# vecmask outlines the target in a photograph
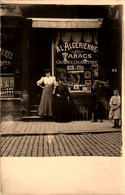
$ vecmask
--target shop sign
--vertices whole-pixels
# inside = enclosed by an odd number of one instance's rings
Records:
[[[76,49],[80,49],[89,50],[96,53],[98,52],[98,47],[88,43],[76,42],[69,43],[65,42],[66,43],[58,46],[57,47],[57,53],[62,52],[71,51],[69,50]]]
[[[71,65],[69,64],[76,65],[78,64],[83,65],[88,65],[86,64],[91,65],[96,65],[98,63],[97,60],[87,60],[85,59],[80,61],[76,60],[70,61],[66,59],[65,61],[63,60],[57,60],[56,63],[58,65],[63,65],[64,64],[69,65],[67,64]]]
[[[78,65],[76,64],[82,65],[87,64],[92,65],[97,64],[98,47],[89,43],[78,42],[74,42],[70,43],[66,42],[63,44],[61,44],[56,47],[56,64],[61,65],[65,64],[70,65]]]

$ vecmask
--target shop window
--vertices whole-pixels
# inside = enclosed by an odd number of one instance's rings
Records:
[[[99,75],[98,70],[98,39],[97,32],[93,31],[92,32],[86,31],[84,32],[62,32],[57,34],[56,41],[56,75],[57,81],[58,81],[60,77],[64,78],[65,82],[68,86],[70,93],[75,92],[91,93],[92,91],[92,85],[95,79],[97,79]]]
[[[18,90],[19,92],[20,88],[20,83],[17,83],[17,80],[21,80],[20,79],[20,75],[18,74],[17,76],[17,72],[21,73],[20,72],[20,34],[18,30],[8,29],[2,29],[1,34],[1,46],[0,50],[1,54],[1,62],[0,60],[1,72],[0,80],[1,86],[1,97],[15,97],[16,91]],[[14,87],[18,85],[18,88]],[[18,78],[19,76],[19,79]]]

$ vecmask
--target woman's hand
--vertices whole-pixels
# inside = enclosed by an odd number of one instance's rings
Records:
[[[43,88],[43,86],[37,82],[38,83],[36,83],[38,87]]]
[[[60,97],[60,94],[56,94],[57,97]]]
[[[44,89],[45,87],[46,86],[39,85],[40,88]]]
[[[53,91],[53,95],[55,95],[55,93],[56,87],[54,87]]]

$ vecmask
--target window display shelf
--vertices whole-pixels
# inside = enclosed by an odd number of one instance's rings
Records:
[[[69,91],[69,93],[76,93],[87,94],[91,94],[91,92],[86,92],[78,90],[73,90],[75,91]]]

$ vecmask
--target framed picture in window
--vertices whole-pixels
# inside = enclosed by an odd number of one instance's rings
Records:
[[[85,80],[85,85],[87,86],[91,86],[91,80]]]
[[[91,79],[91,71],[85,71],[84,74],[84,78],[87,79]]]
[[[86,91],[87,93],[91,93],[91,87],[86,87]]]

